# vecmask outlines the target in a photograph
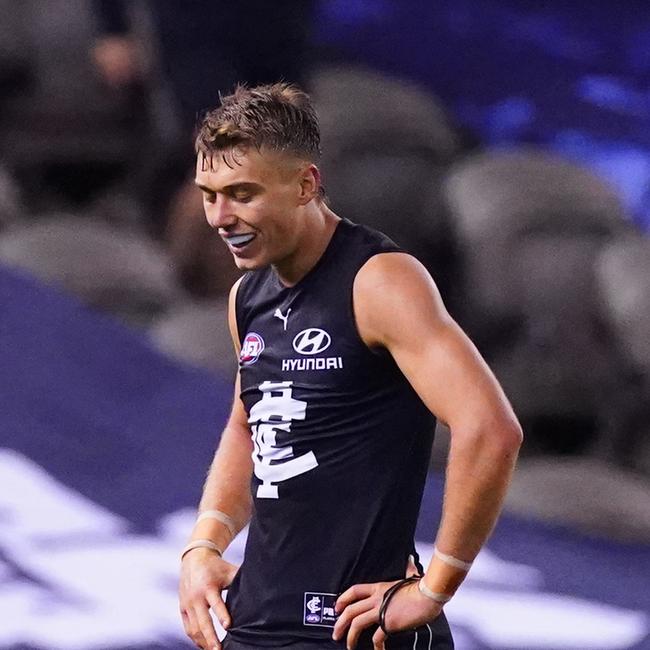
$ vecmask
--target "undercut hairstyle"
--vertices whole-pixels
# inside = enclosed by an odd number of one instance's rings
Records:
[[[195,143],[196,153],[202,153],[211,162],[214,154],[220,154],[226,164],[236,160],[236,151],[252,146],[258,150],[265,148],[272,151],[291,154],[315,163],[320,159],[320,132],[317,115],[308,95],[295,85],[283,82],[248,88],[244,85],[238,85],[232,94],[222,97],[220,106],[204,115],[199,125]]]

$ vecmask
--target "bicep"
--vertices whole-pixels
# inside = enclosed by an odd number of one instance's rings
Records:
[[[443,324],[420,321],[412,330],[410,339],[399,338],[389,349],[403,373],[428,407],[442,421],[454,429],[473,430],[480,424],[485,425],[492,421],[499,420],[511,410],[502,390],[493,374],[473,344],[456,323],[451,319]],[[413,318],[418,319],[417,310],[414,310]]]
[[[362,338],[371,345],[380,345],[388,349],[405,376],[426,405],[438,418],[453,428],[467,430],[494,420],[512,416],[509,404],[499,384],[474,345],[448,313],[433,280],[421,264],[408,255],[391,253],[374,257],[360,273],[355,288],[355,313]]]

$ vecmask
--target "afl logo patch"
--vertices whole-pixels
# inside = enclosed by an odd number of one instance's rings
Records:
[[[244,340],[240,354],[240,364],[245,365],[249,365],[255,363],[258,359],[265,347],[263,338],[258,334],[254,332],[250,332],[246,336]]]
[[[316,328],[311,328],[300,331],[293,340],[293,349],[300,354],[307,355],[313,355],[321,352],[327,349],[331,343],[331,337],[326,331]]]

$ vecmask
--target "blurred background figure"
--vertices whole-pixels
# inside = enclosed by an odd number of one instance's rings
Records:
[[[193,155],[191,138],[199,113],[218,104],[219,93],[243,80],[250,85],[273,82],[281,77],[304,83],[310,60],[309,35],[313,2],[297,0],[275,3],[254,0],[238,3],[208,0],[189,3],[180,13],[178,3],[171,0],[149,3],[148,25],[142,5],[135,13],[136,3],[129,1],[104,0],[96,2],[97,14],[100,18],[100,31],[93,48],[94,60],[106,83],[114,89],[123,89],[145,83],[151,96],[157,96],[163,83],[169,83],[180,135],[166,153],[164,165],[152,179],[150,197],[157,197],[148,205],[158,232],[165,232],[181,281],[188,290],[197,296],[212,296],[224,293],[234,279],[229,264],[220,264],[221,256],[203,216],[202,204],[188,175]],[[156,58],[152,57],[151,40],[157,43]],[[148,157],[141,162],[148,166],[153,161]]]
[[[147,544],[160,544],[162,566],[204,479],[190,474],[210,454],[228,402],[235,361],[225,322],[227,293],[237,275],[228,253],[204,220],[200,192],[193,187],[193,133],[197,117],[237,84],[295,80],[313,96],[321,120],[324,184],[335,212],[384,231],[421,260],[433,274],[449,307],[492,365],[523,423],[527,437],[505,515],[490,548],[506,560],[488,556],[450,616],[461,648],[645,648],[650,627],[650,597],[641,577],[650,572],[650,159],[650,13],[637,3],[575,3],[498,0],[360,0],[206,1],[140,0],[0,0],[0,350],[0,429],[4,436],[0,465],[8,484],[41,486],[30,503],[48,496],[53,478],[62,482],[59,521],[110,546],[118,534],[147,535]],[[0,530],[0,578],[21,592],[31,574],[33,595],[10,602],[33,619],[33,604],[49,594],[53,619],[39,640],[25,637],[17,614],[0,647],[98,648],[89,636],[46,636],[47,629],[86,629],[78,611],[41,589],[64,574],[32,562],[54,530],[29,528],[41,516],[8,491],[0,506],[16,516]],[[491,637],[489,621],[522,605],[521,590],[538,600],[521,615],[540,612],[540,627],[512,628],[509,639]],[[103,647],[167,647],[153,630],[115,640],[107,617]],[[436,470],[443,465],[446,431],[440,428],[428,490],[442,489]],[[69,488],[89,499],[79,529]],[[419,532],[425,540],[437,513],[426,512]],[[15,538],[34,555],[16,560]],[[555,620],[559,637],[544,639],[548,620]],[[591,600],[607,611],[585,619]],[[571,598],[580,600],[573,618],[564,619]],[[162,608],[176,604],[174,586]],[[155,585],[176,580],[156,574]]]

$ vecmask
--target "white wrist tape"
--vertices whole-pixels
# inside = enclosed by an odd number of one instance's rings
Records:
[[[446,603],[450,601],[452,596],[444,593],[434,592],[425,585],[422,579],[419,580],[418,587],[419,591],[425,596],[430,599],[438,603],[442,604]]]
[[[197,548],[207,548],[215,552],[220,556],[222,556],[222,552],[218,546],[211,540],[205,539],[198,539],[192,541],[186,545],[181,554],[181,561],[187,553]]]
[[[214,519],[219,521],[225,525],[233,538],[236,536],[236,525],[232,518],[226,514],[218,510],[207,510],[207,511],[200,512],[196,523],[206,519]]]
[[[467,572],[471,569],[472,563],[465,562],[454,557],[450,555],[444,554],[434,547],[434,555],[443,562],[451,566],[464,571]]]

